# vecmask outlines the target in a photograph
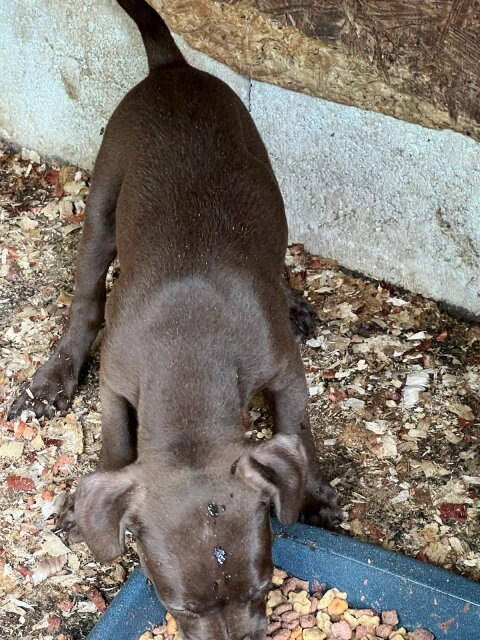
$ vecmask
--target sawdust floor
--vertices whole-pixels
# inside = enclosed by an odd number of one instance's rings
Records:
[[[313,429],[325,473],[339,493],[345,512],[344,533],[455,571],[474,580],[480,580],[480,327],[456,320],[440,310],[436,303],[393,287],[349,274],[334,262],[306,254],[298,244],[287,255],[291,284],[308,295],[322,318],[317,337],[302,348],[308,378]],[[40,422],[28,415],[10,424],[5,414],[18,386],[43,363],[62,331],[71,298],[73,269],[88,190],[88,174],[71,166],[55,167],[38,164],[34,155],[22,158],[0,147],[0,419],[0,618],[2,638],[73,640],[84,638],[137,562],[133,542],[130,538],[126,555],[108,567],[96,563],[83,543],[68,548],[53,532],[56,512],[78,476],[94,468],[100,445],[100,408],[97,395],[98,353],[92,356],[69,414]],[[271,437],[268,420],[257,400],[245,420],[251,438]]]

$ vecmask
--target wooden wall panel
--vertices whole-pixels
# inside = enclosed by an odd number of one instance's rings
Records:
[[[480,140],[480,0],[177,0],[149,0],[174,31],[183,35],[189,44],[250,77],[338,102],[380,112],[434,128],[450,128]]]

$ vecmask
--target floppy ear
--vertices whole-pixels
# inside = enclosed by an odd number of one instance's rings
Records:
[[[269,495],[273,503],[277,517],[282,524],[289,525],[297,521],[304,495],[307,467],[307,459],[305,451],[300,439],[297,435],[287,435],[279,434],[264,443],[252,446],[240,456],[236,466],[236,474],[247,484],[251,487]]]
[[[132,521],[135,510],[136,489],[132,475],[127,467],[119,471],[107,472],[96,472],[82,478],[79,483],[75,497],[75,516],[76,524],[82,534],[85,541],[99,562],[107,563],[122,554],[125,547],[124,538],[126,526]]]

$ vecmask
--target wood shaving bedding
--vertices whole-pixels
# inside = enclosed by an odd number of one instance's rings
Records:
[[[458,572],[474,580],[480,580],[480,328],[447,315],[436,303],[393,286],[354,275],[330,260],[308,255],[300,244],[291,246],[287,258],[291,284],[310,298],[322,320],[316,336],[302,348],[310,395],[310,413],[318,454],[325,472],[340,495],[345,512],[344,533]],[[79,476],[95,467],[100,447],[101,408],[98,399],[98,355],[91,355],[73,404],[67,415],[38,421],[27,412],[14,422],[6,422],[6,412],[19,386],[43,363],[61,334],[71,300],[75,260],[89,184],[89,174],[74,167],[42,164],[27,151],[21,156],[0,147],[0,483],[0,505],[2,536],[0,543],[0,622],[4,639],[83,640],[137,563],[134,541],[129,536],[125,555],[109,566],[97,564],[83,543],[52,553],[52,536],[58,511]],[[271,420],[260,398],[255,398],[244,419],[247,436],[259,440],[271,437]],[[413,407],[405,406],[404,391],[409,374],[418,373],[423,383]],[[49,576],[34,587],[33,578],[45,559],[67,557],[50,563]],[[106,281],[109,290],[119,267],[114,264]]]

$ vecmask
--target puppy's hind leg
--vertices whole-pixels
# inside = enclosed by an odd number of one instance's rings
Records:
[[[297,434],[301,439],[307,455],[308,463],[308,469],[305,494],[301,510],[301,521],[314,525],[329,528],[342,518],[342,512],[338,504],[335,492],[322,477],[317,459],[307,408],[308,400],[308,395],[303,366],[298,347],[293,343],[288,365],[272,380],[267,389],[263,392],[266,401],[271,408],[276,432],[287,434]]]
[[[304,342],[310,338],[315,337],[315,330],[319,323],[319,319],[312,305],[302,296],[291,289],[286,280],[282,276],[281,283],[281,287],[286,298],[289,309],[290,317],[290,323],[292,331],[298,342]]]
[[[38,417],[52,413],[56,409],[65,410],[70,403],[77,383],[81,367],[103,321],[106,294],[105,287],[105,279],[108,268],[116,253],[115,230],[115,209],[122,178],[114,173],[108,163],[107,154],[100,152],[95,168],[95,174],[87,204],[85,222],[76,265],[76,274],[73,300],[65,332],[51,357],[34,375],[30,385],[25,385],[23,391],[10,407],[9,418],[13,418],[24,409],[32,409]]]

